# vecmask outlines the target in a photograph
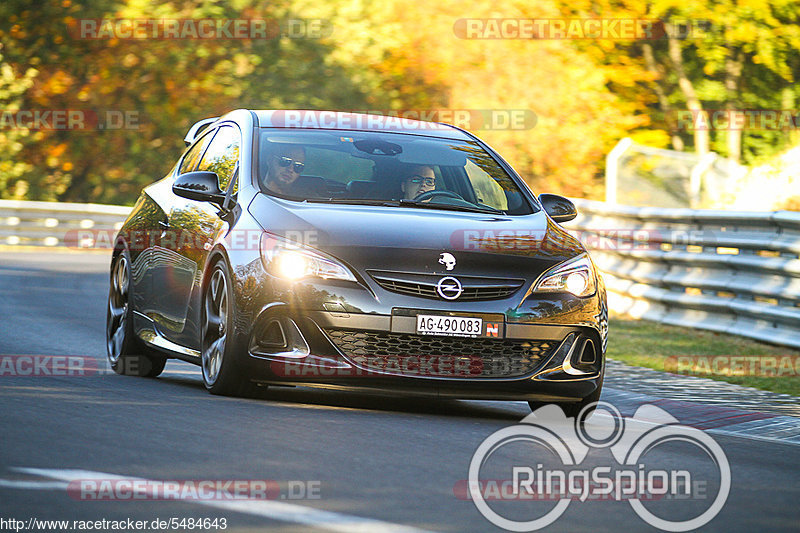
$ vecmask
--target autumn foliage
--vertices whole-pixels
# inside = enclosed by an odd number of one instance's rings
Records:
[[[750,2],[745,10],[731,0],[719,1],[720,9],[701,3],[532,0],[494,3],[488,1],[350,0],[313,1],[307,0],[209,2],[132,0],[41,0],[35,7],[26,0],[5,0],[0,6],[0,110],[79,110],[100,118],[83,129],[43,128],[0,120],[0,197],[131,204],[142,187],[167,173],[184,149],[182,139],[192,122],[237,108],[423,111],[427,110],[532,111],[536,123],[519,129],[481,127],[474,131],[500,152],[538,192],[546,191],[586,197],[601,197],[605,155],[621,137],[630,136],[645,144],[693,149],[698,141],[694,132],[675,129],[674,110],[756,106],[791,110],[797,95],[794,79],[799,67],[798,5],[790,1]],[[593,19],[604,18],[699,21],[718,30],[694,39],[650,39],[466,38],[455,27],[460,19]],[[134,39],[111,33],[80,36],[81,22],[88,21],[267,21],[270,34],[265,38],[198,38],[191,35]],[[793,139],[791,132],[747,132],[737,140],[728,132],[712,133],[704,146],[746,161],[777,150]],[[98,128],[109,112],[128,118],[115,127]]]

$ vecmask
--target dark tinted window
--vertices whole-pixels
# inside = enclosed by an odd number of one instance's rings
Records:
[[[259,142],[259,179],[264,191],[292,199],[360,203],[373,202],[397,202],[400,207],[417,206],[426,208],[480,210],[518,215],[530,213],[534,210],[513,178],[477,142],[437,138],[429,136],[376,132],[263,129]]]
[[[231,126],[224,126],[219,129],[202,158],[197,170],[214,172],[218,175],[220,187],[224,192],[227,188],[233,175],[239,157],[240,147],[240,135],[238,129]]]
[[[195,142],[191,148],[187,152],[181,164],[179,174],[181,174],[195,170],[198,162],[205,149],[213,135],[208,133],[207,132],[202,138]]]

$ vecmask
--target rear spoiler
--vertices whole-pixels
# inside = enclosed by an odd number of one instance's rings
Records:
[[[191,144],[200,133],[220,117],[213,117],[209,118],[203,119],[193,124],[186,135],[184,141],[187,146]]]

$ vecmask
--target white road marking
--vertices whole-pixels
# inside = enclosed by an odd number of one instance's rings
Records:
[[[348,515],[341,513],[316,509],[295,504],[270,500],[204,500],[188,499],[179,501],[197,504],[287,522],[291,522],[328,530],[344,532],[383,533],[426,533],[426,531],[412,527],[378,520]],[[14,467],[11,469],[23,473],[41,476],[66,482],[63,486],[74,480],[88,480],[97,479],[108,480],[151,481],[146,479],[92,471],[69,469],[50,469]]]
[[[46,490],[65,489],[69,486],[67,482],[57,481],[41,481],[19,480],[0,479],[0,488],[22,489],[31,490]]]

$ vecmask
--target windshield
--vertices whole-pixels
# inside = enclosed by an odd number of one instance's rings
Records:
[[[295,200],[338,203],[365,204],[501,213],[516,215],[532,213],[533,209],[513,180],[486,151],[475,142],[444,139],[414,135],[353,131],[294,131],[263,129],[260,136],[258,172],[261,188],[268,193]]]

